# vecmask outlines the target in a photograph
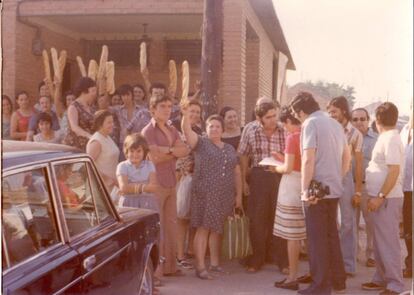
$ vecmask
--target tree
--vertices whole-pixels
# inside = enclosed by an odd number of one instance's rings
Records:
[[[316,92],[320,94],[321,96],[326,97],[332,98],[340,96],[343,96],[347,98],[349,105],[350,109],[352,109],[356,99],[354,95],[355,92],[354,87],[348,85],[344,86],[343,84],[339,84],[334,82],[327,82],[320,80],[315,83],[309,80],[305,82],[305,84],[310,87]]]

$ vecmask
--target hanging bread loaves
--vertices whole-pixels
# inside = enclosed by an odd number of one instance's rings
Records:
[[[182,64],[182,94],[181,98],[182,100],[187,99],[189,91],[189,65],[187,61],[184,61]]]
[[[175,97],[177,88],[177,73],[176,64],[174,60],[170,60],[169,63],[169,75],[170,83],[168,88],[168,92],[171,97]]]
[[[112,95],[115,91],[115,82],[114,78],[115,72],[115,65],[113,61],[110,61],[106,63],[106,92]]]
[[[147,67],[147,58],[146,47],[146,43],[144,42],[143,41],[140,45],[140,70],[142,74]]]

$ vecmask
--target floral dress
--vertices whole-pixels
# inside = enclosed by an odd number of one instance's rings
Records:
[[[80,128],[93,135],[93,129],[92,131],[94,118],[93,112],[94,114],[94,110],[91,106],[92,113],[88,112],[77,100],[72,103],[77,110],[78,114],[78,124]],[[83,136],[79,136],[74,132],[72,130],[70,124],[69,125],[68,132],[63,141],[63,143],[67,145],[76,147],[84,151],[86,150],[86,146],[89,139]]]

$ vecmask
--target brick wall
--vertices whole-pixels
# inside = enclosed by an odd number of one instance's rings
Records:
[[[272,97],[272,87],[273,83],[272,79],[273,75],[273,58],[277,53],[274,48],[269,38],[261,24],[259,19],[255,13],[249,2],[247,0],[243,0],[244,5],[243,5],[247,20],[251,25],[256,33],[259,37],[260,41],[259,58],[259,96],[264,96]]]

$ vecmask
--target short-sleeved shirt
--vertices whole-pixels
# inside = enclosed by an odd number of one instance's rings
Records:
[[[130,160],[126,160],[121,162],[117,165],[116,172],[116,176],[127,176],[128,182],[133,183],[149,183],[150,174],[155,172],[155,168],[153,163],[148,160],[143,160],[138,167],[131,163]]]
[[[127,108],[124,105],[111,107],[111,111],[115,111],[116,114],[119,121],[120,127],[120,140],[119,138],[120,145],[122,145],[127,135],[133,133],[137,133],[141,132],[144,127],[150,122],[151,116],[149,112],[146,108],[135,105],[134,111],[131,119],[128,121],[128,112]]]
[[[348,122],[344,129],[347,139],[349,145],[351,150],[352,155],[353,155],[357,152],[362,152],[363,144],[363,136],[361,132],[350,123],[352,122]]]
[[[278,152],[284,152],[285,148],[285,140],[286,134],[282,127],[277,126],[272,135],[268,138],[264,132],[264,127],[260,124],[250,126],[247,132],[243,132],[239,146],[238,151],[241,155],[252,156],[252,161],[253,167],[259,167],[259,162],[267,157],[272,157],[271,152],[277,151]]]
[[[300,131],[292,133],[288,133],[287,137],[286,138],[286,143],[285,154],[290,154],[295,156],[293,170],[295,171],[299,171],[300,173],[301,167],[301,163],[300,142]]]
[[[324,197],[327,198],[340,198],[343,194],[342,159],[344,148],[347,144],[347,141],[343,127],[335,120],[331,118],[321,111],[317,111],[309,115],[310,116],[302,123],[301,137],[301,153],[303,154],[304,150],[309,149],[316,149],[314,174],[313,178],[325,185],[329,186],[330,190],[330,195]]]
[[[28,130],[37,133],[39,132],[38,127],[38,118],[41,113],[42,112],[37,112],[31,117],[29,122],[29,126]],[[48,114],[51,116],[52,120],[52,129],[55,130],[55,131],[60,129],[59,120],[55,112],[52,111]]]
[[[396,184],[386,196],[388,198],[402,198],[403,194],[402,183],[404,167],[404,149],[398,130],[394,129],[383,132],[380,134],[373,150],[371,160],[366,171],[366,189],[369,196],[377,196],[379,193],[384,183],[388,173],[388,165],[400,165],[400,172]]]
[[[173,126],[167,124],[166,127],[170,132],[172,141],[170,145],[168,139],[162,130],[158,126],[155,120],[151,119],[150,123],[144,127],[141,133],[145,138],[149,145],[154,145],[168,147],[173,147],[176,141],[181,139],[178,132]],[[157,177],[157,179],[160,185],[166,188],[170,188],[175,187],[176,183],[176,178],[175,174],[176,166],[176,159],[174,159],[160,163],[155,165]]]

